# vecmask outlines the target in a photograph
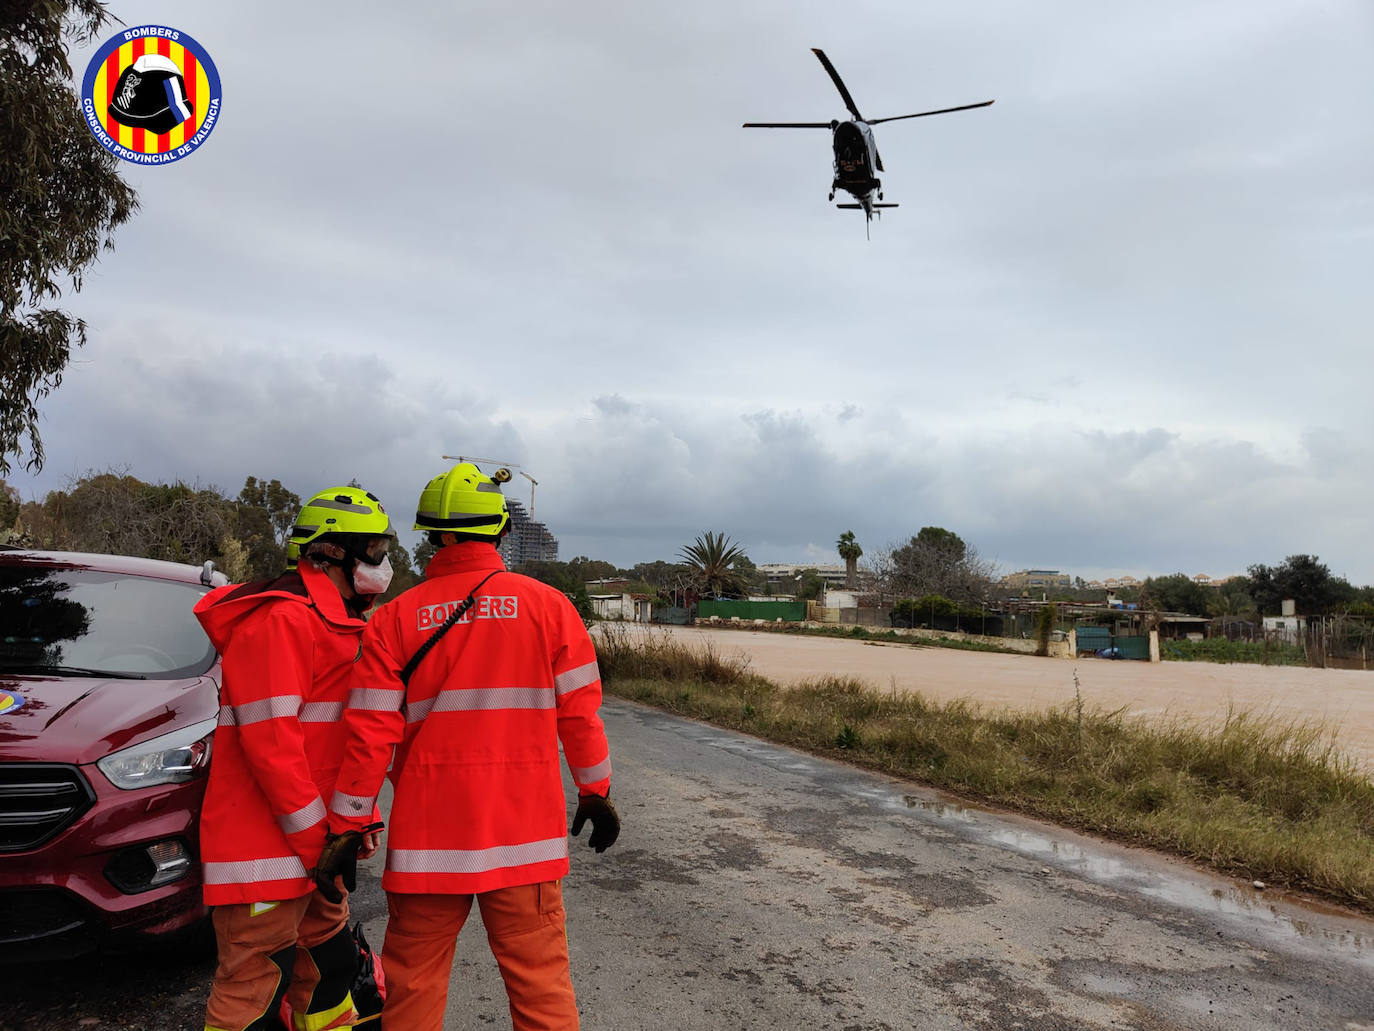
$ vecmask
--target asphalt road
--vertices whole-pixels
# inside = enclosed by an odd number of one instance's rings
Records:
[[[1123,849],[1017,818],[966,809],[923,789],[611,699],[603,710],[614,750],[614,796],[625,823],[620,842],[600,857],[577,842],[566,890],[575,985],[587,1029],[833,1028],[854,1031],[969,1029],[1076,1031],[1081,1029],[1374,1031],[1374,922],[1299,905],[1147,853]],[[57,970],[10,970],[0,1005],[0,1028],[198,1030],[212,961],[177,954],[108,958]],[[501,983],[476,917],[461,935],[449,1003],[450,1028],[509,1027]],[[354,904],[375,944],[383,939],[384,907],[374,871],[365,871]]]

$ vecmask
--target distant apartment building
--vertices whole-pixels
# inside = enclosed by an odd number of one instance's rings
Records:
[[[766,563],[758,565],[757,569],[765,575],[769,584],[776,586],[795,586],[796,578],[805,570],[814,569],[828,585],[843,586],[846,581],[846,568],[842,565],[825,565]]]
[[[1220,587],[1225,586],[1237,577],[1233,575],[1214,577],[1200,573],[1194,575],[1192,578],[1194,582],[1202,586],[1215,587]]]
[[[1088,581],[1086,586],[1091,589],[1104,589],[1113,590],[1125,588],[1139,588],[1144,582],[1130,575],[1118,577],[1110,577],[1104,580],[1096,580]],[[1207,574],[1200,573],[1192,575],[1191,579],[1200,586],[1211,587],[1223,587],[1232,581],[1234,576],[1214,577]]]
[[[1038,570],[1028,569],[1006,575],[1001,580],[1002,587],[1015,590],[1040,589],[1069,589],[1072,585],[1071,575],[1055,570]]]
[[[511,530],[502,540],[498,549],[509,568],[515,569],[525,562],[542,561],[556,561],[558,557],[558,541],[543,523],[532,520],[520,502],[507,496],[506,501],[511,517]]]

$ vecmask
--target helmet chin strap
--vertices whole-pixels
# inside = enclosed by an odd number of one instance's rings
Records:
[[[361,618],[366,611],[371,608],[378,595],[359,591],[355,579],[355,572],[359,564],[355,556],[347,555],[338,559],[331,557],[326,560],[331,564],[338,566],[342,571],[351,595],[342,597],[345,607],[355,618]]]
[[[356,556],[337,544],[329,544],[312,549],[308,554],[309,559],[331,565],[341,570],[348,588],[354,597],[344,599],[346,604],[352,609],[355,598],[365,598],[370,602],[371,595],[363,595],[359,592],[354,579],[354,574],[359,562]]]

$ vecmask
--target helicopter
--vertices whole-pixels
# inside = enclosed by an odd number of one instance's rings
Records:
[[[881,203],[883,198],[882,185],[874,172],[886,172],[870,126],[880,123],[991,106],[993,100],[973,104],[890,117],[866,119],[861,115],[853,99],[832,63],[820,48],[811,48],[837,88],[853,118],[849,121],[744,123],[744,128],[829,128],[833,133],[834,171],[828,199],[833,202],[837,190],[843,190],[855,198],[856,203],[840,203],[835,206],[841,209],[863,210],[866,217],[866,230],[876,210],[881,217],[881,209],[898,207],[898,203]]]

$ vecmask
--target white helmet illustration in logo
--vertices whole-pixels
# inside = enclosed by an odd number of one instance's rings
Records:
[[[156,134],[166,133],[191,117],[194,113],[193,106],[186,98],[185,83],[181,69],[168,57],[156,54],[143,55],[120,73],[108,111],[111,117],[121,124],[133,128],[141,128]]]

